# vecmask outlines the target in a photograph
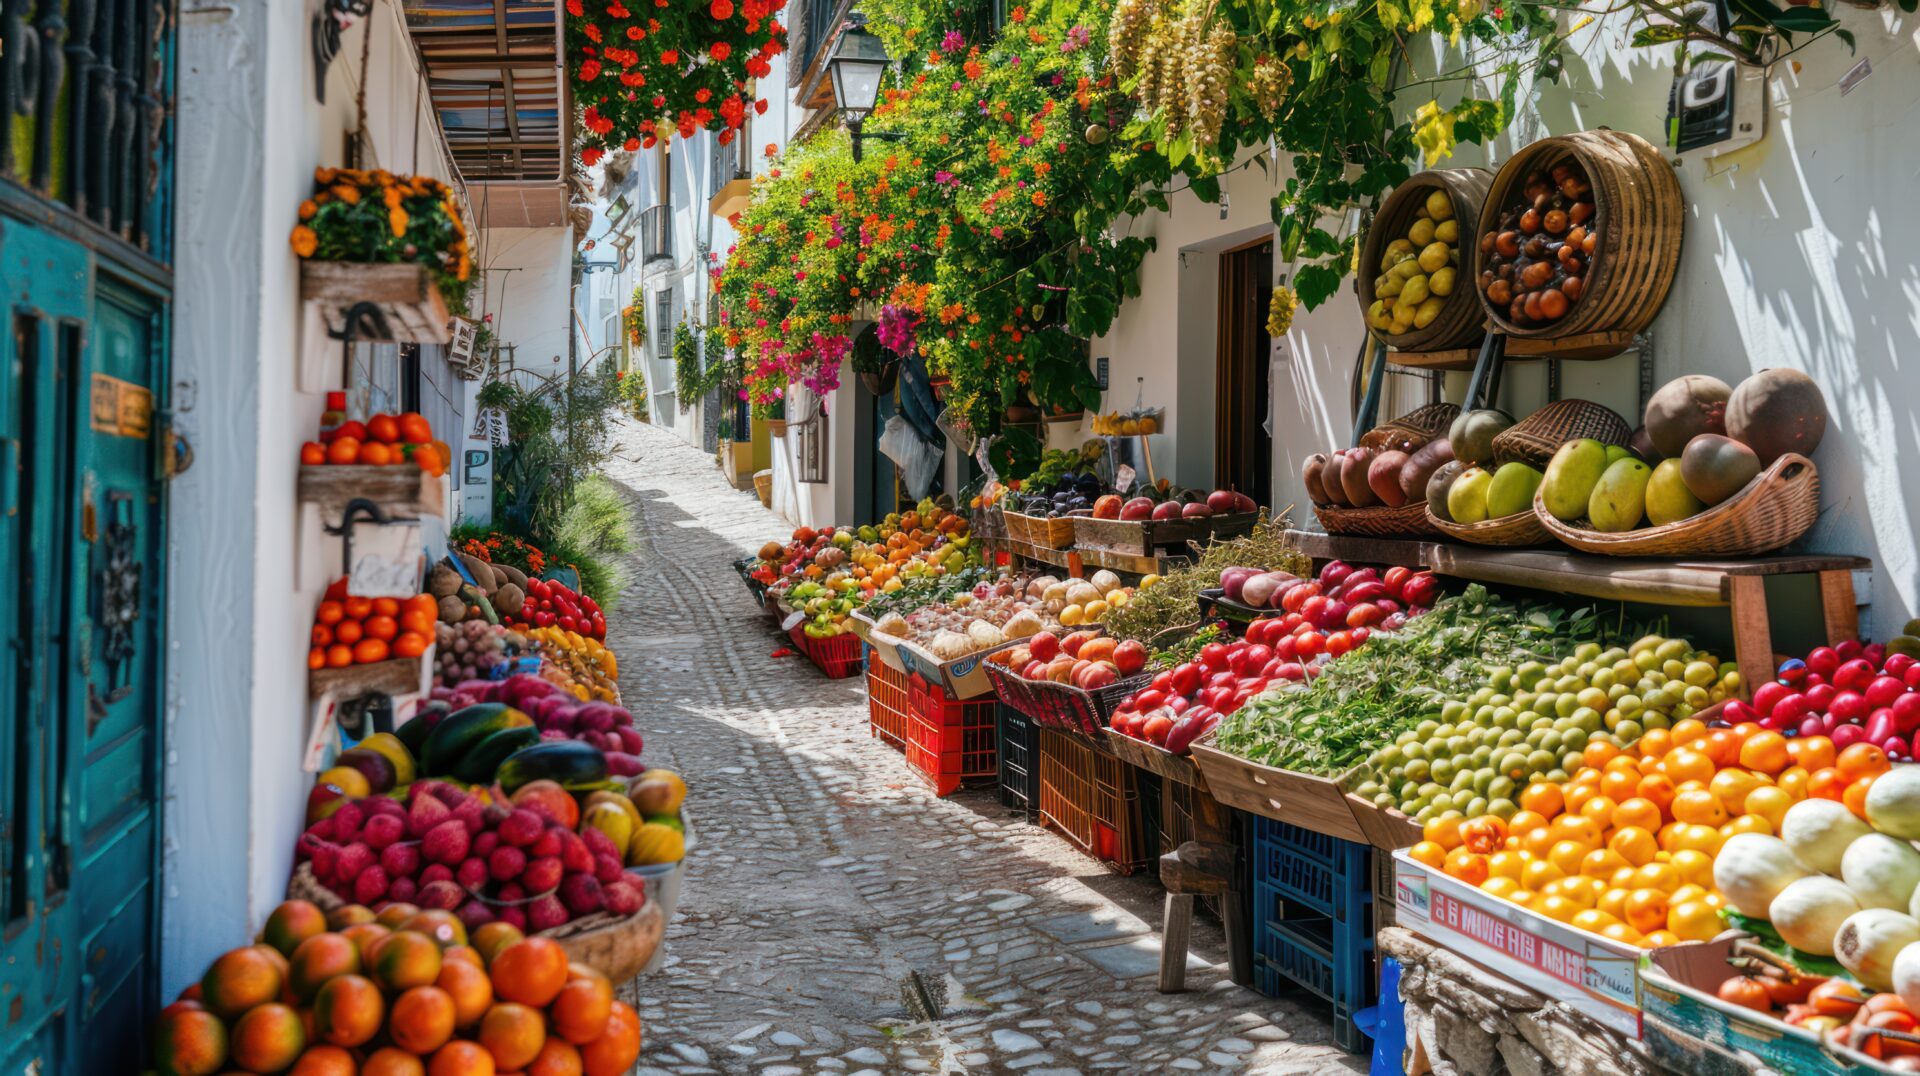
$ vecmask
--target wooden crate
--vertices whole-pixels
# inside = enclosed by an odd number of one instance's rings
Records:
[[[1191,757],[1175,755],[1150,743],[1127,736],[1110,728],[1105,731],[1105,741],[1108,748],[1115,756],[1133,766],[1156,774],[1166,780],[1179,784],[1204,790],[1207,786],[1205,778]]]
[[[432,476],[410,461],[390,465],[333,464],[301,465],[297,481],[297,500],[317,504],[326,523],[333,524],[340,520],[348,503],[356,499],[368,499],[390,516],[405,518],[445,515],[444,476]]]
[[[424,266],[414,263],[362,263],[323,261],[301,261],[301,299],[322,304],[323,315],[331,331],[343,329],[347,311],[362,303],[370,303],[378,310],[388,332],[380,334],[371,319],[362,319],[355,328],[357,340],[376,342],[412,342],[446,344],[451,341],[451,318],[440,290]]]
[[[1397,809],[1378,807],[1360,796],[1348,794],[1347,798],[1357,823],[1365,835],[1365,841],[1378,849],[1389,851],[1403,847],[1409,847],[1422,839],[1422,827],[1410,817]]]
[[[1344,840],[1363,842],[1368,841],[1341,786],[1346,775],[1335,778],[1320,777],[1262,765],[1216,749],[1209,742],[1211,734],[1190,748],[1214,798],[1223,804]]]
[[[309,697],[315,699],[330,694],[341,700],[358,698],[368,695],[404,696],[422,693],[427,669],[431,669],[434,658],[434,649],[431,645],[421,658],[396,658],[373,663],[309,670]]]
[[[1258,512],[1229,514],[1196,519],[1150,520],[1126,520],[1085,517],[1075,520],[1074,543],[1083,551],[1096,550],[1139,557],[1153,557],[1159,549],[1170,547],[1183,547],[1190,542],[1206,543],[1217,539],[1241,536],[1251,532],[1259,517]]]

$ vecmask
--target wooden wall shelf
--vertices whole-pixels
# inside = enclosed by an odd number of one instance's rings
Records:
[[[301,298],[320,305],[329,330],[343,330],[346,312],[359,303],[373,303],[386,322],[387,334],[379,335],[365,319],[356,326],[357,338],[369,342],[412,342],[445,344],[451,341],[450,315],[440,290],[424,266],[413,263],[365,263],[321,261],[301,261]]]
[[[398,696],[420,694],[434,659],[434,649],[430,647],[421,658],[397,658],[374,663],[309,670],[309,697],[316,700],[326,695],[345,700],[370,695]]]
[[[410,518],[428,515],[443,516],[445,511],[444,476],[432,476],[411,462],[384,466],[349,464],[301,465],[296,492],[299,500],[317,504],[325,522],[330,525],[338,523],[348,503],[355,499],[368,499],[390,514]]]

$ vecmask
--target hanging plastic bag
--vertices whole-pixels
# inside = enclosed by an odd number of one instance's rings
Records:
[[[899,469],[910,497],[916,501],[928,495],[944,454],[943,446],[922,439],[911,421],[897,414],[888,419],[877,446]]]

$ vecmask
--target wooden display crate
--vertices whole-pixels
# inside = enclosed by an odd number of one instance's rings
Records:
[[[1211,733],[1191,746],[1193,757],[1215,799],[1225,805],[1341,839],[1358,842],[1368,841],[1342,788],[1348,775],[1328,778],[1271,767],[1229,754],[1211,746]]]
[[[297,500],[317,504],[326,522],[333,524],[340,520],[348,503],[359,498],[371,501],[388,515],[406,518],[445,515],[444,476],[432,476],[410,461],[391,465],[333,464],[301,465],[297,482]]]
[[[362,303],[373,304],[387,330],[382,335],[370,319],[362,319],[354,327],[355,339],[372,342],[412,342],[445,344],[451,341],[451,318],[440,290],[425,267],[415,263],[365,263],[325,261],[301,261],[301,299],[320,304],[329,330],[344,330],[347,312]]]

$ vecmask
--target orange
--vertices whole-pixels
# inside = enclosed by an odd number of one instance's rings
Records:
[[[1658,758],[1665,755],[1674,745],[1673,733],[1668,729],[1648,729],[1637,742],[1637,749],[1643,758]]]
[[[343,599],[343,606],[347,620],[364,621],[372,612],[372,598],[350,595]]]
[[[1710,730],[1704,722],[1695,718],[1686,718],[1674,723],[1670,730],[1674,746],[1685,746],[1704,738]]]
[[[545,1022],[540,1011],[508,1001],[492,1005],[481,1020],[478,1034],[480,1042],[490,1051],[500,1071],[522,1070],[537,1057],[547,1038]]]
[[[1637,786],[1635,798],[1647,800],[1655,805],[1665,815],[1668,811],[1676,790],[1675,783],[1666,775],[1659,773],[1642,776]]]
[[[1578,780],[1569,784],[1564,794],[1566,813],[1578,814],[1589,800],[1599,795],[1599,781],[1597,777],[1592,781]]]
[[[1457,848],[1448,853],[1444,869],[1447,874],[1475,886],[1486,880],[1489,869],[1486,855],[1468,851],[1464,848]]]
[[[1632,887],[1635,876],[1636,867],[1624,866],[1615,869],[1607,876],[1603,884],[1609,889],[1627,889]]]
[[[577,1045],[584,1045],[600,1037],[606,1029],[614,1000],[611,985],[603,978],[572,978],[562,989],[551,1004],[548,1010],[555,1034]]]
[[[1631,880],[1632,889],[1650,889],[1669,894],[1680,888],[1682,880],[1677,869],[1667,862],[1651,862],[1635,868]]]
[[[425,1076],[426,1070],[424,1065],[416,1055],[394,1047],[388,1047],[375,1051],[361,1066],[361,1076]]]
[[[1787,741],[1789,754],[1794,764],[1808,771],[1815,771],[1835,764],[1837,755],[1832,740],[1825,736],[1802,737]]]
[[[1776,777],[1776,786],[1787,794],[1796,802],[1807,797],[1810,775],[1806,769],[1799,766],[1791,766]]]
[[[638,1058],[642,1044],[642,1030],[638,1014],[624,1002],[615,1001],[612,1006],[606,1029],[602,1036],[582,1048],[581,1057],[584,1064],[584,1076],[621,1076],[630,1070]]]
[[[1615,923],[1607,926],[1600,932],[1601,936],[1625,945],[1640,947],[1646,944],[1644,938],[1627,923]]]
[[[1617,887],[1609,887],[1602,894],[1596,903],[1596,908],[1606,912],[1616,918],[1622,918],[1625,913],[1625,904],[1630,891],[1626,889]]]
[[[1626,761],[1628,765],[1624,767],[1615,767],[1612,763],[1603,775],[1600,784],[1601,798],[1608,798],[1616,802],[1633,796],[1641,777],[1638,769],[1627,756],[1622,756],[1614,762]]]
[[[1450,851],[1459,847],[1462,841],[1460,834],[1461,817],[1455,816],[1443,816],[1429,821],[1422,829],[1423,839],[1439,844],[1443,849]]]
[[[1534,909],[1548,918],[1561,922],[1568,922],[1582,909],[1564,897],[1557,895],[1543,895],[1535,902]]]
[[[357,463],[374,466],[383,466],[394,462],[394,450],[387,445],[376,442],[367,442],[359,446]]]
[[[1707,941],[1718,935],[1723,928],[1716,910],[1702,899],[1674,904],[1668,911],[1666,927],[1685,941]]]
[[[1610,820],[1612,827],[1619,828],[1634,827],[1652,832],[1658,829],[1664,822],[1663,814],[1659,806],[1650,800],[1636,796],[1621,802],[1613,811]]]
[[[1547,781],[1540,781],[1528,785],[1521,791],[1519,802],[1524,811],[1534,812],[1549,820],[1561,813],[1564,808],[1564,799],[1559,784]]]
[[[369,968],[371,977],[390,994],[433,984],[438,980],[443,962],[440,946],[425,934],[403,930],[391,934],[372,955]]]
[[[1669,906],[1673,907],[1685,902],[1698,900],[1706,895],[1707,890],[1699,884],[1687,883],[1676,888],[1669,893]]]
[[[1741,747],[1738,760],[1741,766],[1770,774],[1775,774],[1786,768],[1792,761],[1788,751],[1788,740],[1777,732],[1762,730],[1748,737]]]
[[[1594,821],[1596,825],[1603,828],[1609,825],[1612,814],[1617,805],[1616,801],[1605,795],[1595,795],[1584,802],[1578,810],[1581,815]]]
[[[364,965],[369,961],[378,942],[384,940],[391,932],[387,927],[375,922],[362,922],[347,927],[340,933],[356,945]]]
[[[349,974],[330,979],[319,988],[313,999],[312,1012],[313,1037],[323,1042],[346,1047],[359,1046],[371,1040],[380,1030],[385,1014],[385,998],[371,981],[357,974]]]
[[[494,1000],[491,980],[485,971],[464,960],[444,960],[435,985],[446,992],[453,1001],[455,1008],[455,1027],[469,1028],[480,1020]]]
[[[587,1071],[586,1062],[580,1059],[580,1048],[564,1039],[550,1038],[540,1049],[540,1053],[527,1068],[526,1076],[581,1076]]]
[[[1618,853],[1609,849],[1599,848],[1588,852],[1583,858],[1580,865],[1580,873],[1589,877],[1603,878],[1624,867],[1629,868],[1633,865]]]
[[[360,451],[360,442],[350,435],[337,438],[328,444],[326,455],[328,463],[339,465],[353,464],[357,461]]]
[[[1625,921],[1641,932],[1662,928],[1666,923],[1668,910],[1666,894],[1652,889],[1639,889],[1630,893],[1627,899]]]
[[[443,950],[443,963],[457,961],[464,962],[478,969],[485,970],[485,961],[473,947],[464,943],[450,946]]]
[[[397,929],[417,932],[428,936],[444,949],[450,946],[465,945],[468,940],[465,924],[450,911],[439,909],[427,909],[418,912],[406,919]]]
[[[1837,801],[1841,799],[1848,782],[1835,765],[1814,771],[1809,776],[1806,792],[1808,798],[1819,798]]]
[[[1708,788],[1732,816],[1745,813],[1744,806],[1747,796],[1754,790],[1767,784],[1763,777],[1742,769],[1733,768],[1720,770],[1708,784]]]
[[[1767,819],[1756,814],[1742,814],[1720,827],[1723,837],[1729,837],[1743,833],[1756,833],[1768,836],[1774,835],[1774,829]]]
[[[1732,729],[1714,729],[1705,740],[1704,752],[1717,768],[1736,765],[1744,736]]]
[[[1580,874],[1581,862],[1591,848],[1586,843],[1570,840],[1563,840],[1556,843],[1548,853],[1547,862],[1564,874]]]
[[[1520,848],[1537,858],[1545,858],[1556,840],[1549,825],[1543,825],[1530,830],[1520,837]]]
[[[429,1054],[451,1039],[455,1025],[456,1012],[453,1000],[445,991],[433,986],[416,986],[401,993],[393,1003],[388,1030],[394,1044],[415,1054]]]
[[[1488,859],[1488,869],[1491,877],[1508,879],[1517,881],[1521,878],[1528,860],[1526,856],[1516,851],[1503,850],[1492,854]]]
[[[1507,824],[1510,834],[1517,836],[1523,836],[1536,829],[1544,829],[1548,824],[1549,818],[1533,810],[1523,809],[1514,814]]]
[[[1506,900],[1514,893],[1523,888],[1518,882],[1510,878],[1496,876],[1490,878],[1480,886],[1481,891]]]
[[[227,1058],[229,1045],[227,1027],[213,1014],[202,1009],[174,1009],[161,1015],[154,1029],[154,1061],[161,1076],[209,1076],[220,1071]]]
[[[1538,891],[1550,882],[1565,875],[1565,871],[1545,857],[1526,861],[1519,880],[1527,889]]]
[[[1863,741],[1851,745],[1839,753],[1836,762],[1837,769],[1850,785],[1863,777],[1877,776],[1891,768],[1884,751],[1879,747]]]
[[[325,465],[327,456],[326,446],[316,442],[303,442],[300,451],[300,463],[305,466]]]
[[[1631,865],[1638,866],[1651,862],[1659,850],[1657,842],[1651,830],[1638,826],[1629,825],[1618,828],[1608,839],[1607,848]]]
[[[1672,811],[1676,820],[1693,824],[1716,826],[1726,823],[1728,816],[1726,808],[1714,794],[1705,790],[1687,790],[1679,793],[1674,800]]]
[[[202,1000],[210,1011],[225,1020],[231,1021],[258,1005],[271,1001],[280,994],[285,979],[275,950],[252,946],[230,950],[215,960],[201,980]]]
[[[1447,854],[1446,849],[1438,843],[1430,840],[1422,840],[1411,847],[1407,852],[1410,858],[1434,870],[1444,869]]]
[[[1749,792],[1744,805],[1745,811],[1763,818],[1768,822],[1772,832],[1778,832],[1784,814],[1795,801],[1790,792],[1778,787],[1764,786]]]
[[[1864,820],[1866,818],[1865,799],[1868,790],[1876,778],[1874,774],[1858,778],[1847,786],[1842,795],[1842,802],[1854,814]]]
[[[542,1008],[549,1004],[566,983],[568,962],[565,950],[549,939],[535,937],[525,939],[505,948],[495,957],[490,966],[496,995],[505,1000]]]
[[[429,1076],[495,1076],[496,1066],[493,1056],[478,1044],[464,1040],[455,1040],[446,1044],[434,1053],[428,1067]]]
[[[1706,781],[1711,779],[1716,767],[1712,759],[1702,752],[1687,747],[1669,753],[1662,761],[1663,773],[1676,784],[1690,780]]]
[[[1586,765],[1596,768],[1602,768],[1613,758],[1619,754],[1619,749],[1609,742],[1602,739],[1595,739],[1589,741],[1582,753],[1582,757]]]
[[[302,942],[327,930],[325,915],[317,905],[305,900],[290,900],[282,903],[271,913],[262,931],[262,941],[289,958]]]
[[[289,1076],[357,1076],[358,1068],[351,1053],[337,1046],[320,1045],[308,1048],[289,1071]]]
[[[259,1073],[278,1072],[291,1066],[305,1050],[307,1043],[306,1031],[300,1015],[290,1006],[277,1003],[267,1003],[252,1008],[233,1025],[230,1040],[230,1059],[235,1066]]]
[[[1717,853],[1725,838],[1714,826],[1702,824],[1685,824],[1678,832],[1672,850],[1676,854],[1683,850],[1691,850],[1701,852],[1711,856]]]
[[[1669,930],[1661,929],[1649,932],[1644,936],[1643,944],[1650,948],[1656,948],[1679,944],[1683,940]]]
[[[330,979],[341,975],[356,974],[361,970],[360,954],[355,944],[342,933],[320,933],[302,942],[290,956],[289,984],[296,998],[303,1002],[311,1001],[321,986]]]
[[[1556,835],[1556,840],[1572,840],[1591,848],[1600,845],[1602,838],[1602,830],[1598,822],[1586,816],[1585,815],[1563,815],[1551,824],[1549,831]]]
[[[1569,921],[1571,926],[1594,933],[1598,933],[1607,926],[1621,921],[1616,916],[1594,908],[1589,908],[1578,913]]]

